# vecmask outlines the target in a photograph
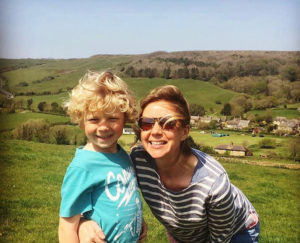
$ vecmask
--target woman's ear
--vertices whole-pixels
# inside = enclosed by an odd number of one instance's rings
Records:
[[[186,140],[189,134],[190,129],[190,125],[185,125],[187,126],[183,127],[183,135],[181,139],[181,141],[182,141]]]

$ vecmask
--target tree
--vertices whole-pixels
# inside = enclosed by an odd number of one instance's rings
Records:
[[[38,108],[41,112],[44,111],[45,111],[45,109],[47,105],[48,104],[44,101],[43,101],[38,104]]]
[[[226,116],[230,116],[231,114],[232,107],[231,106],[229,103],[228,103],[224,104],[224,105],[221,111],[221,114]]]
[[[240,117],[242,116],[244,112],[244,108],[242,106],[235,104],[236,105],[232,105],[231,108],[231,115],[235,117]]]
[[[196,116],[201,116],[205,115],[205,111],[206,112],[204,107],[198,104],[191,104],[190,107],[190,111],[191,115]]]
[[[170,79],[171,78],[170,73],[171,75],[171,70],[170,67],[166,68],[163,70],[163,76],[162,74],[163,78],[168,79]]]
[[[131,66],[127,68],[125,72],[125,74],[131,77],[136,77],[136,72],[134,67],[132,66]]]
[[[232,105],[239,106],[243,108],[243,112],[247,112],[247,111],[251,110],[252,106],[252,101],[250,96],[246,95],[237,95],[239,96],[234,96],[231,100],[230,102]]]
[[[27,100],[27,107],[30,109],[33,102],[33,99],[31,98]]]
[[[199,79],[199,72],[198,68],[192,68],[190,74],[190,78],[196,80],[194,79]]]
[[[273,119],[272,110],[268,109],[265,114],[265,120],[268,124],[269,123],[273,122]]]
[[[291,82],[293,82],[297,80],[298,78],[297,67],[291,66],[284,66],[286,67],[282,68],[281,76],[286,79],[287,79]]]
[[[51,108],[53,112],[56,112],[57,111],[59,106],[57,102],[52,102],[51,104]]]
[[[289,143],[289,150],[291,154],[290,154],[293,160],[296,160],[298,158],[299,160],[300,154],[300,137],[297,138],[291,141],[293,142]]]

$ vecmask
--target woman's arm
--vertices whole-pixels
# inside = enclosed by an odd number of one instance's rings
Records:
[[[81,219],[79,225],[78,231],[78,235],[80,240],[80,243],[105,243],[105,236],[102,230],[97,223],[91,220],[89,220]],[[143,218],[142,228],[139,240],[139,243],[143,242],[146,240],[148,228],[146,223]]]
[[[141,243],[145,241],[147,237],[147,235],[148,227],[145,221],[144,222],[144,218],[142,222],[142,227],[139,239],[139,241],[137,242]]]
[[[59,224],[59,242],[62,243],[79,243],[79,240],[77,232],[78,232],[78,227],[81,215],[75,215],[77,216],[67,217],[60,217]]]

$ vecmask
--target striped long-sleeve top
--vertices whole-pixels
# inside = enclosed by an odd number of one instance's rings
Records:
[[[227,173],[220,163],[210,156],[198,150],[193,149],[194,155],[199,159],[189,186],[181,191],[173,191],[166,188],[162,183],[158,174],[155,161],[141,146],[133,149],[131,156],[135,167],[139,185],[144,198],[154,215],[165,227],[168,232],[179,242],[223,242],[221,243],[229,242],[232,236],[240,231],[245,230],[249,225],[253,224],[253,219],[250,214],[256,213],[254,208],[244,194],[236,187],[230,183]]]

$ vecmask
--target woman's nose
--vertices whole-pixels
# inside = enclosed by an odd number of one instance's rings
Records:
[[[152,128],[151,132],[154,133],[162,133],[162,128],[159,124],[158,122],[155,122]]]

